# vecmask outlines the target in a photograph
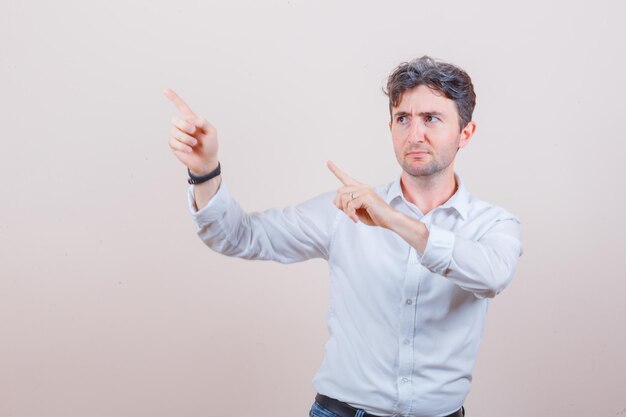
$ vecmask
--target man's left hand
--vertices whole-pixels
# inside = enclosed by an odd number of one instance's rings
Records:
[[[391,221],[399,213],[386,203],[369,185],[358,182],[338,168],[332,161],[328,161],[327,166],[343,185],[337,190],[337,194],[334,200],[334,205],[343,211],[356,223],[360,221],[370,226],[377,226],[389,228]]]

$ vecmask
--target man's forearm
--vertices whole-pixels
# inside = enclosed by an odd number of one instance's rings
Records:
[[[194,198],[197,210],[200,210],[205,207],[218,190],[221,183],[221,175],[214,178],[201,184],[194,185]]]
[[[388,228],[400,236],[419,252],[421,254],[423,254],[426,247],[429,235],[429,231],[423,223],[400,212],[396,212],[389,223]]]
[[[211,179],[200,184],[196,184],[193,188],[194,192],[194,198],[197,210],[204,208],[211,199],[217,192],[221,183],[221,174]],[[218,162],[214,162],[207,172],[210,172],[218,166]],[[207,173],[193,173],[197,175],[203,175]]]
[[[466,290],[474,293],[481,298],[486,297],[493,297],[502,291],[512,278],[518,259],[521,253],[521,244],[519,238],[519,223],[515,220],[501,221],[495,226],[478,241],[457,236],[450,236],[453,232],[432,225],[429,230],[424,223],[398,212],[391,217],[388,228],[398,234],[422,255],[422,264],[431,271],[445,276],[457,285]],[[429,238],[435,241],[425,254],[426,249]]]

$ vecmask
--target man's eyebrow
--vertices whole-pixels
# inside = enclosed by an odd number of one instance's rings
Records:
[[[418,113],[418,116],[422,117],[425,116],[440,116],[438,117],[444,116],[444,113],[437,111],[426,111]],[[394,113],[394,117],[409,116],[411,115],[411,113],[404,111],[398,111]]]
[[[429,111],[427,112],[422,112],[418,114],[421,116],[444,116],[444,113],[436,111]]]

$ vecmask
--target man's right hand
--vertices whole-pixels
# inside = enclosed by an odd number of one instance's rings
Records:
[[[171,89],[165,89],[164,93],[177,107],[181,114],[172,118],[172,127],[169,145],[174,155],[195,175],[202,175],[207,174],[217,168],[218,164],[218,160],[217,155],[218,151],[217,130],[204,118],[197,116],[185,102]]]

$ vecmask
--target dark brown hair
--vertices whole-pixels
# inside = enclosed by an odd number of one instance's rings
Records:
[[[462,130],[472,118],[472,114],[475,106],[476,97],[471,79],[465,71],[451,64],[439,61],[427,56],[422,56],[411,61],[403,63],[396,67],[387,80],[387,88],[382,90],[389,98],[389,104],[390,116],[393,108],[398,106],[402,99],[404,92],[421,85],[425,85],[455,102],[459,118],[460,129]]]

